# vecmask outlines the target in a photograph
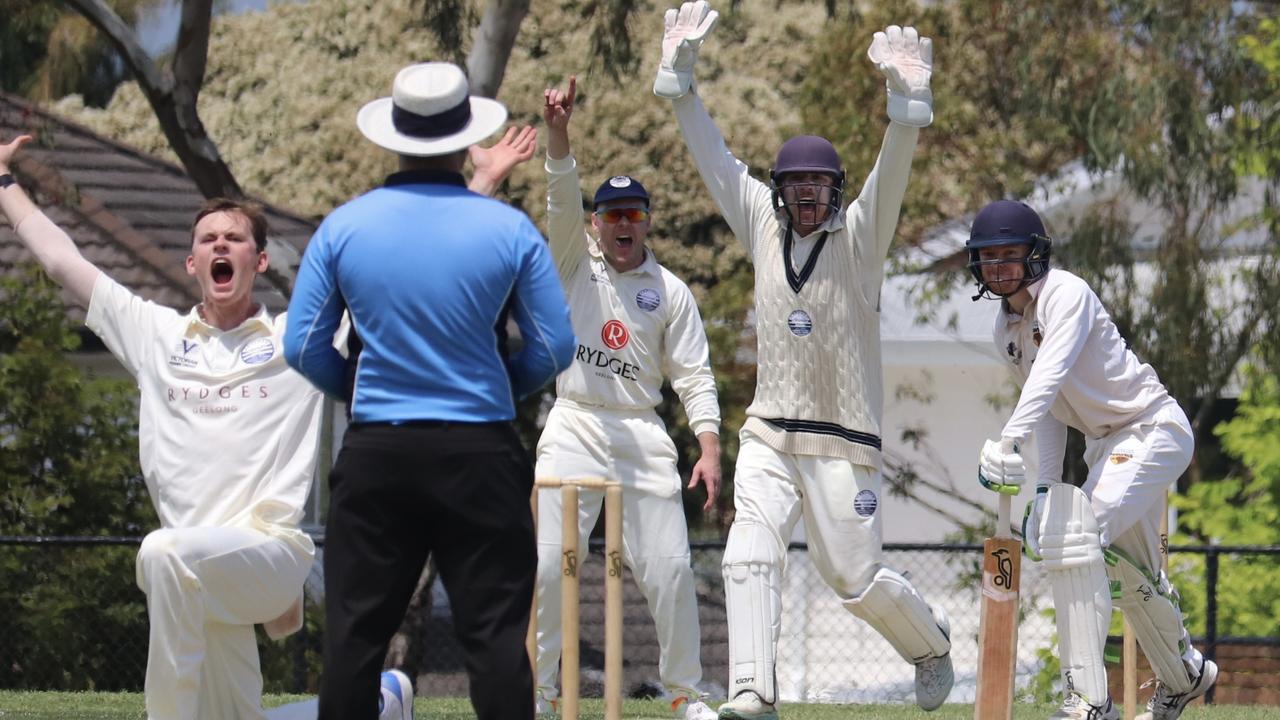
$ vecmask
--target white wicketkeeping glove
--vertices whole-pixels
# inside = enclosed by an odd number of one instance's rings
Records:
[[[888,115],[891,120],[913,127],[924,127],[930,125],[933,118],[932,97],[930,83],[933,66],[933,54],[932,41],[928,38],[921,38],[913,27],[890,26],[883,32],[876,32],[867,55],[887,78],[888,98]]]
[[[1002,494],[1017,495],[1025,481],[1025,465],[1014,440],[1005,438],[999,441],[986,440],[980,455],[979,472],[979,480],[983,487]]]
[[[671,100],[681,97],[688,93],[691,87],[694,67],[700,46],[718,20],[718,13],[712,9],[706,0],[683,2],[679,10],[671,9],[666,10],[661,62],[654,83],[654,94]]]
[[[1026,506],[1022,524],[1023,546],[1023,552],[1030,560],[1041,561],[1039,537],[1044,508],[1047,499],[1048,485],[1037,485],[1035,497]]]

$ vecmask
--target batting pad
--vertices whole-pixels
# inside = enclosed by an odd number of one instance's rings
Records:
[[[1111,597],[1097,523],[1088,497],[1079,489],[1064,482],[1050,486],[1046,500],[1040,537],[1042,559],[1053,593],[1059,637],[1060,661],[1066,690],[1076,692],[1092,705],[1104,705],[1109,695],[1105,671],[1104,648],[1111,615]]]
[[[905,661],[915,664],[932,657],[940,657],[949,653],[951,645],[949,638],[940,627],[929,606],[910,583],[896,571],[881,567],[876,573],[867,589],[858,597],[844,601],[846,608],[856,616],[864,620],[886,639]]]
[[[778,541],[765,527],[751,522],[734,522],[729,533],[722,565],[724,579],[729,640],[730,687],[727,692],[731,699],[746,690],[755,691],[765,703],[776,704],[776,650],[780,632],[781,606],[781,576],[782,560]]]
[[[1127,554],[1113,547],[1107,551],[1108,562],[1107,574],[1119,591],[1115,603],[1130,622],[1136,637],[1157,678],[1175,694],[1190,692],[1195,683],[1184,662],[1184,655],[1192,652],[1179,604],[1179,597],[1162,571],[1157,575],[1143,567]]]

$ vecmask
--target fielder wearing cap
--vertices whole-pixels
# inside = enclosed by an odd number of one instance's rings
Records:
[[[667,11],[655,94],[671,99],[685,142],[719,210],[754,264],[758,363],[756,393],[742,430],[734,487],[736,513],[723,558],[729,631],[731,700],[719,708],[721,718],[777,718],[776,655],[781,609],[781,572],[796,522],[803,516],[813,561],[847,609],[883,635],[904,660],[915,665],[916,702],[927,711],[943,704],[953,684],[948,619],[940,608],[930,606],[903,575],[885,565],[882,547],[881,417],[883,401],[880,359],[878,297],[918,135],[932,121],[932,44],[911,28],[890,27],[875,36],[868,56],[887,78],[889,126],[877,161],[855,202],[843,209],[845,174],[834,146],[822,137],[800,136],[782,144],[768,185],[752,177],[747,167],[732,155],[693,87],[693,71],[700,46],[718,18],[707,2],[698,1]]]
[[[1061,709],[1052,717],[1109,720],[1121,717],[1109,695],[1103,654],[1116,587],[1115,604],[1124,612],[1158,680],[1142,720],[1174,720],[1191,700],[1204,695],[1216,681],[1218,667],[1192,646],[1175,592],[1163,570],[1161,524],[1167,493],[1191,462],[1195,440],[1187,417],[1151,368],[1134,355],[1095,293],[1082,278],[1049,265],[1052,243],[1038,214],[1025,203],[1003,199],[987,205],[975,217],[967,245],[970,271],[979,286],[977,296],[1001,299],[994,326],[995,345],[1023,390],[999,440],[987,440],[979,456],[979,481],[990,490],[1016,495],[1026,478],[1020,447],[1034,436],[1040,472],[1033,501],[1028,504],[1022,527],[1026,554],[1043,562],[1054,595],[1065,697]],[[1061,481],[1068,425],[1083,433],[1089,475],[1081,489]]]
[[[136,581],[147,597],[150,637],[145,686],[146,707],[149,718],[262,718],[260,672],[253,624],[263,623],[272,637],[283,637],[302,626],[302,586],[313,562],[314,544],[299,528],[317,457],[322,409],[322,394],[286,365],[282,350],[285,315],[272,316],[253,297],[254,278],[267,268],[267,223],[261,207],[252,202],[212,199],[196,215],[186,270],[199,284],[202,301],[184,314],[142,299],[107,276],[82,256],[72,240],[33,204],[16,183],[0,182],[0,209],[41,265],[87,312],[86,323],[137,381],[140,401],[139,444],[141,467],[162,528],[146,535],[137,555]],[[0,147],[0,181],[10,177],[8,167],[18,148],[31,138],[24,136]]]
[[[549,136],[545,166],[548,180],[548,238],[559,276],[568,295],[578,347],[572,365],[557,378],[556,398],[537,447],[536,476],[565,479],[603,477],[620,481],[623,487],[623,555],[648,603],[660,643],[659,677],[680,718],[706,720],[716,717],[697,689],[702,678],[699,625],[676,449],[655,408],[661,400],[664,378],[668,378],[681,401],[702,450],[688,486],[706,485],[706,509],[713,505],[720,484],[719,408],[706,337],[695,300],[687,285],[660,264],[645,243],[651,220],[651,197],[639,180],[622,174],[604,179],[593,196],[591,222],[595,237],[583,230],[583,204],[576,161],[571,152],[568,130],[576,93],[576,80],[571,77],[567,91],[550,88],[544,92],[544,114]],[[537,675],[540,711],[553,699],[561,646],[560,592],[561,494],[553,489],[540,492],[538,527]],[[580,536],[588,537],[600,514],[603,492],[584,490],[577,516]]]
[[[394,78],[391,97],[373,101],[360,110],[356,122],[368,140],[398,155],[400,168],[379,187],[334,210],[323,222],[306,249],[292,298],[285,352],[288,362],[332,397],[345,399],[349,384],[351,422],[330,479],[332,489],[325,556],[326,601],[325,668],[320,690],[320,720],[368,720],[375,717],[378,676],[390,639],[399,626],[428,554],[432,552],[452,601],[455,628],[466,649],[474,710],[481,720],[533,716],[533,679],[524,644],[537,564],[529,501],[533,470],[513,426],[516,401],[540,388],[569,364],[575,347],[567,306],[545,241],[524,213],[467,189],[461,173],[472,145],[500,129],[507,111],[494,100],[472,97],[461,69],[445,62],[405,67]],[[363,346],[351,377],[332,340],[345,309]],[[509,354],[505,329],[509,316],[521,330],[523,347]]]

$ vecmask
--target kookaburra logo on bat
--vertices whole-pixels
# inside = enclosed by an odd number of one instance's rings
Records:
[[[996,586],[1007,590],[1012,588],[1012,560],[1007,550],[1002,547],[992,553],[997,562],[998,575],[993,577],[993,581]]]

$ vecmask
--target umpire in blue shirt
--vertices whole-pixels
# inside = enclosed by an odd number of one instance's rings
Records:
[[[284,349],[288,363],[334,398],[345,399],[345,362],[331,344],[345,308],[363,345],[355,371],[350,408],[352,419],[330,479],[331,496],[324,557],[326,622],[319,720],[373,720],[378,716],[379,674],[390,640],[400,623],[429,552],[434,552],[466,659],[472,702],[479,720],[533,718],[532,675],[524,644],[537,567],[530,503],[533,468],[512,424],[516,401],[543,386],[570,363],[575,345],[567,305],[545,242],[527,216],[505,204],[467,190],[461,173],[471,146],[495,132],[506,120],[506,109],[496,101],[471,97],[463,71],[447,62],[405,67],[395,78],[392,97],[369,102],[358,114],[357,125],[368,140],[399,155],[400,167],[382,186],[337,208],[323,221],[306,250],[289,308]],[[504,329],[510,316],[521,330],[523,348],[509,354]]]

